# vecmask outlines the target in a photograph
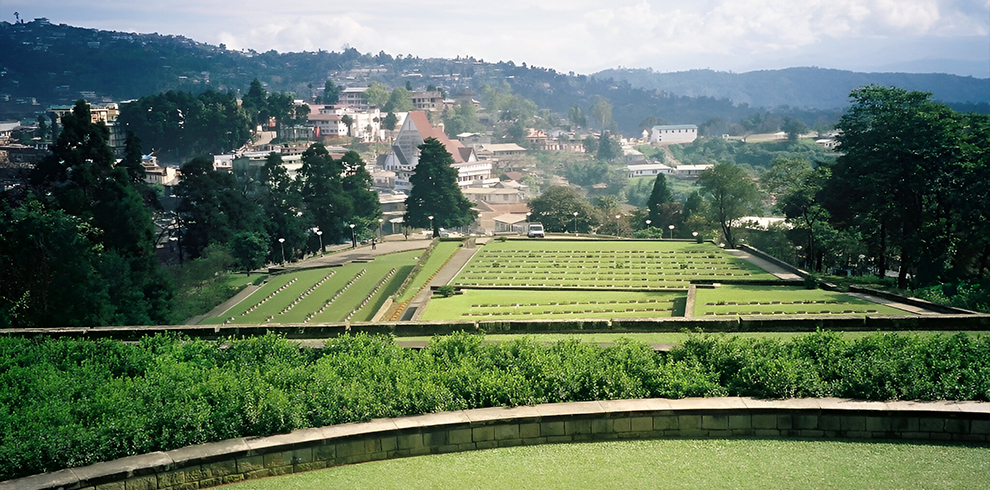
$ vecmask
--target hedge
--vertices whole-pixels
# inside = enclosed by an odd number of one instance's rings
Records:
[[[461,333],[435,338],[420,352],[399,348],[391,337],[361,334],[330,339],[323,349],[303,348],[275,335],[217,341],[195,340],[174,335],[146,337],[136,345],[107,340],[0,338],[0,480],[138,454],[236,437],[283,433],[299,428],[416,414],[483,407],[590,400],[655,397],[724,396],[790,397],[829,396],[865,399],[990,400],[990,336],[925,336],[877,334],[852,341],[830,332],[818,332],[787,341],[748,339],[726,336],[696,335],[666,355],[654,352],[645,342],[621,341],[607,348],[570,340],[545,346],[536,337],[498,344],[482,343],[484,336]]]

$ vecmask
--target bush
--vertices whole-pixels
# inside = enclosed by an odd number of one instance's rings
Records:
[[[483,343],[484,336],[461,333],[434,338],[421,353],[398,347],[390,336],[355,335],[329,339],[323,349],[302,348],[275,335],[215,341],[194,340],[174,335],[146,337],[137,345],[105,340],[0,338],[0,480],[138,454],[243,436],[271,435],[299,428],[460,409],[572,401],[650,397],[749,396],[774,398],[807,396],[869,399],[990,400],[990,337],[876,334],[852,341],[827,331],[783,341],[697,334],[667,355],[655,353],[646,343],[620,340],[608,348],[569,340],[546,346],[534,337],[503,343]]]

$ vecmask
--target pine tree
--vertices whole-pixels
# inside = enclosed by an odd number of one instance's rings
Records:
[[[420,157],[414,173],[410,178],[411,190],[406,202],[406,213],[404,219],[407,225],[413,227],[424,227],[432,225],[434,236],[438,236],[439,227],[457,227],[469,225],[476,219],[476,212],[472,209],[472,204],[462,193],[457,183],[457,170],[451,166],[454,162],[453,158],[440,141],[432,137],[426,139],[420,147]]]

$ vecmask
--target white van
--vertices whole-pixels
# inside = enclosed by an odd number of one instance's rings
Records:
[[[529,223],[527,236],[530,238],[545,238],[545,235],[543,225],[540,223]]]

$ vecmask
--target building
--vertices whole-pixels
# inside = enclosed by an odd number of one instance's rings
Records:
[[[698,137],[698,126],[691,124],[688,125],[659,125],[652,128],[650,135],[650,144],[656,144],[691,143]]]
[[[713,164],[703,164],[699,165],[680,165],[674,169],[674,174],[676,177],[688,179],[696,179],[706,170],[713,167]]]
[[[416,110],[426,111],[439,112],[444,110],[444,99],[440,91],[414,91],[410,93],[412,102]]]
[[[666,175],[670,175],[674,173],[674,169],[664,164],[636,164],[632,165],[627,165],[628,175],[630,178],[639,177],[650,177],[662,174]]]
[[[493,188],[468,188],[462,189],[463,194],[473,203],[484,202],[491,204],[517,204],[525,202],[525,193],[519,189],[491,187]]]
[[[390,152],[379,158],[378,165],[383,171],[395,172],[395,190],[407,191],[412,188],[409,179],[414,171],[419,159],[419,147],[427,138],[434,137],[443,144],[454,160],[453,167],[458,169],[458,183],[462,188],[471,187],[486,187],[498,182],[491,177],[491,163],[479,161],[473,148],[465,147],[458,141],[449,139],[440,128],[432,126],[424,111],[413,111],[408,113],[396,137]]]
[[[359,110],[368,110],[370,107],[364,97],[364,93],[368,90],[368,87],[348,87],[340,91],[337,105],[349,107]]]

